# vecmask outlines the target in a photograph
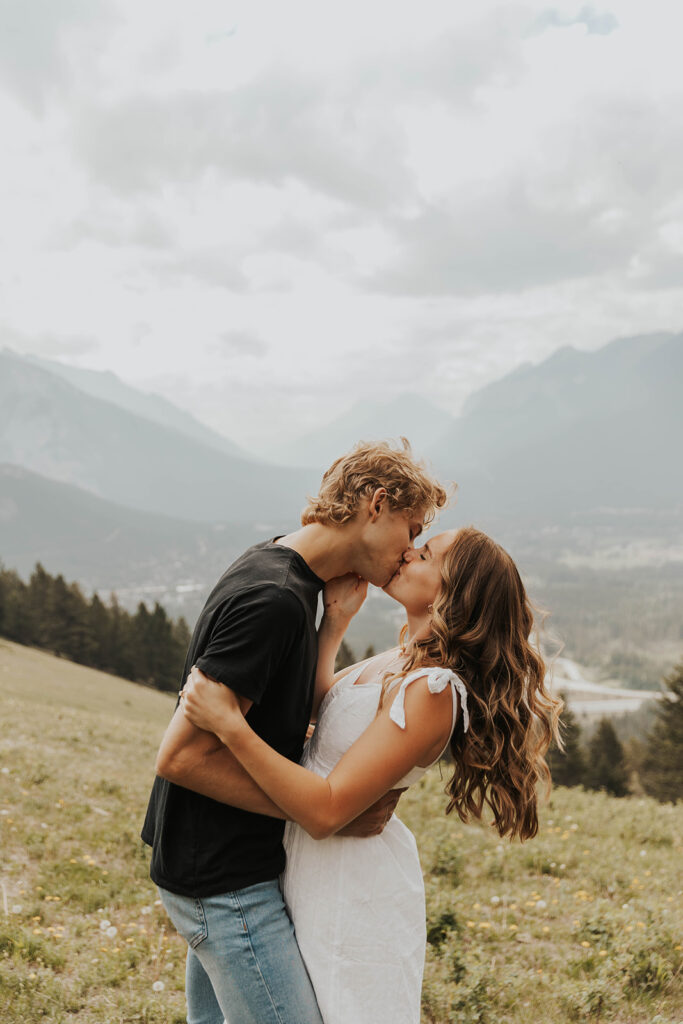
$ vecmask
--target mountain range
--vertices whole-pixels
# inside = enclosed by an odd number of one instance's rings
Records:
[[[678,469],[683,423],[683,404],[679,395],[683,372],[683,334],[663,333],[617,340],[592,353],[564,347],[539,365],[526,365],[473,395],[460,416],[435,446],[432,458],[443,474],[457,478],[459,512],[491,522],[564,523],[609,509],[625,514],[644,509],[680,508],[683,503],[683,476]]]
[[[260,464],[255,457],[237,456],[208,444],[185,432],[87,392],[63,377],[5,350],[0,353],[0,462],[18,465],[53,480],[72,484],[112,502],[139,510],[206,522],[264,522],[297,519],[306,496],[317,484],[314,472]]]
[[[78,389],[95,398],[101,399],[133,414],[179,432],[223,453],[248,461],[252,456],[232,441],[207,427],[186,411],[179,408],[161,396],[130,387],[111,371],[97,371],[81,368],[35,356],[26,356],[27,361],[67,381]]]
[[[414,395],[358,407],[305,439],[287,454],[303,468],[266,464],[209,430],[173,404],[134,391],[111,374],[97,374],[0,351],[0,559],[26,573],[36,561],[98,589],[157,585],[172,589],[179,579],[209,585],[242,547],[296,526],[306,495],[314,491],[328,462],[360,436],[370,439],[407,435],[444,480],[458,481],[457,501],[441,518],[442,526],[474,521],[535,563],[542,548],[546,562],[556,564],[572,546],[585,559],[599,542],[647,544],[648,537],[680,545],[683,477],[679,469],[683,406],[678,393],[683,376],[683,334],[662,333],[617,340],[592,353],[566,347],[538,365],[525,365],[473,395],[457,420]]]
[[[275,460],[298,466],[308,466],[321,470],[330,465],[335,458],[352,447],[357,441],[407,437],[416,453],[426,456],[433,452],[439,440],[454,423],[454,418],[419,395],[406,393],[392,399],[357,402],[342,415],[287,444],[272,449]]]
[[[26,578],[38,560],[51,571],[79,581],[88,591],[147,592],[191,592],[193,582],[201,589],[206,581],[217,578],[243,549],[266,538],[251,524],[214,524],[191,522],[132,509],[106,501],[73,485],[47,479],[19,466],[0,464],[0,558]]]

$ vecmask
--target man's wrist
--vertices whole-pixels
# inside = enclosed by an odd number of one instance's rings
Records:
[[[324,632],[334,636],[339,635],[343,636],[351,620],[351,617],[331,607],[329,610],[325,607],[320,626],[320,632]]]

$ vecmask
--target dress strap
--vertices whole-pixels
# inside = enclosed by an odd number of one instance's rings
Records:
[[[463,717],[463,731],[467,732],[469,725],[469,716],[467,704],[467,690],[462,680],[451,670],[447,668],[434,667],[417,669],[407,675],[401,682],[390,709],[390,719],[401,728],[405,729],[406,725],[405,716],[405,692],[408,685],[417,679],[426,676],[429,691],[435,694],[440,693],[450,684],[453,691],[453,712],[451,734],[455,726],[458,705],[456,699],[456,693],[459,698]]]

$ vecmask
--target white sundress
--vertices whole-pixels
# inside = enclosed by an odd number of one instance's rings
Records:
[[[381,835],[367,838],[336,837],[315,841],[298,825],[288,822],[285,832],[286,868],[282,878],[283,895],[295,927],[297,940],[316,993],[324,1024],[419,1024],[422,980],[426,942],[424,886],[415,840],[405,825],[394,814]],[[321,703],[316,730],[304,749],[301,764],[324,778],[375,718],[381,683],[354,685],[365,666],[360,665],[331,688]],[[416,679],[427,675],[429,690],[437,694],[450,684],[453,695],[453,729],[460,697],[464,731],[468,726],[467,695],[464,683],[449,669],[423,667],[407,675],[399,684],[389,715],[400,728],[405,728],[405,689]],[[396,786],[405,787],[417,782],[428,769],[416,766]]]

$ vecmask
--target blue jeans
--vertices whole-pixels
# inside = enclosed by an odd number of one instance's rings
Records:
[[[159,894],[165,909],[177,931],[188,943],[186,976],[187,1024],[238,1024],[323,1024],[315,995],[295,938],[293,925],[285,907],[278,881],[273,880],[215,896],[199,898],[181,896],[159,888]]]

